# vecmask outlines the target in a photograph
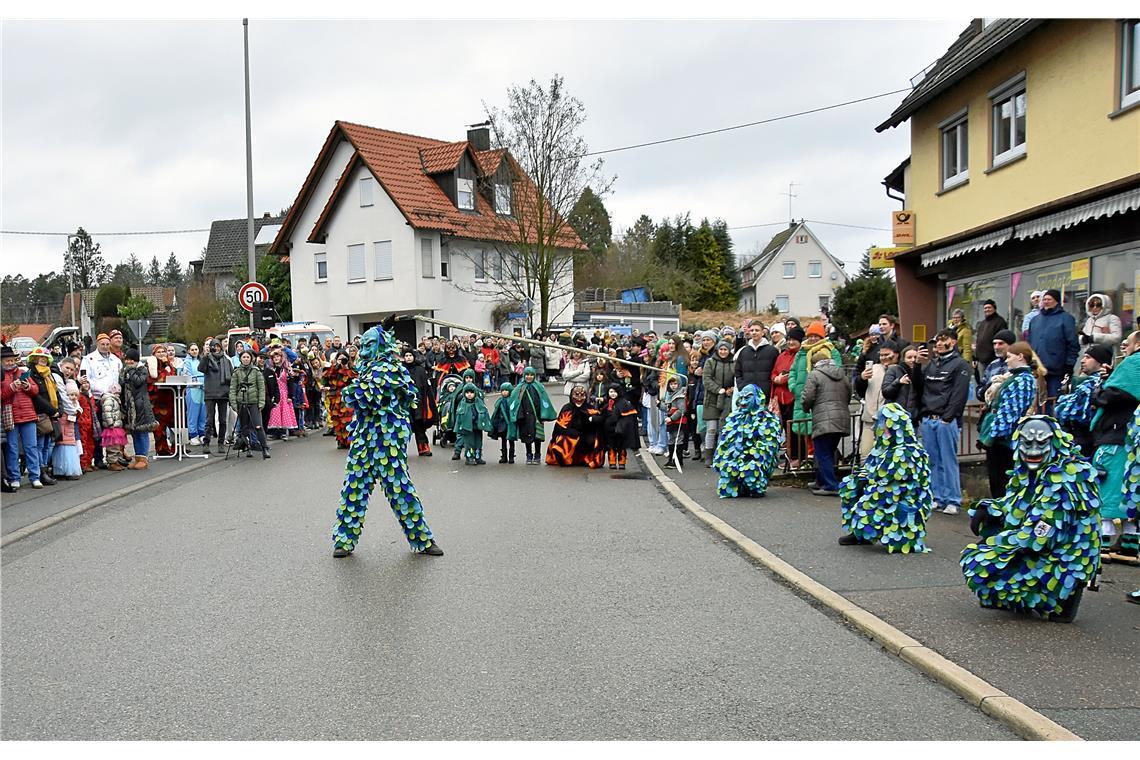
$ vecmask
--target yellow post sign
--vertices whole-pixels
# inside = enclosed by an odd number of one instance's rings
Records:
[[[870,257],[870,265],[872,269],[877,269],[894,268],[893,260],[895,256],[904,251],[910,250],[910,246],[897,246],[893,247],[872,247],[869,249]]]
[[[1090,264],[1090,260],[1087,258],[1071,262],[1070,269],[1070,279],[1073,283],[1089,279]]]
[[[897,246],[900,245],[914,245],[916,240],[915,235],[915,214],[911,209],[892,212],[892,220],[893,244]]]

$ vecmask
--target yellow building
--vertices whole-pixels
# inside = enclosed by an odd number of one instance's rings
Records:
[[[1083,325],[1085,296],[1094,291],[1110,295],[1126,330],[1132,328],[1140,276],[1140,30],[1136,19],[974,19],[877,131],[911,122],[911,155],[883,181],[915,216],[915,248],[895,258],[902,323],[931,337],[953,308],[963,307],[971,324],[981,319],[981,302],[992,298],[1015,332],[1020,334],[1032,291],[1055,287],[1063,291],[1065,308]]]

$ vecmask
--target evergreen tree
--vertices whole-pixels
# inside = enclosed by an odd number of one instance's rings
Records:
[[[688,241],[686,259],[694,265],[689,271],[693,281],[693,295],[690,308],[702,310],[723,310],[736,308],[738,299],[737,294],[723,272],[723,253],[710,227],[706,223],[697,228]]]
[[[888,278],[874,275],[866,276],[860,275],[835,291],[831,303],[830,318],[837,328],[848,334],[857,332],[876,322],[880,314],[897,314],[897,295],[894,282]]]
[[[146,285],[146,270],[136,254],[132,252],[126,261],[115,266],[111,282],[120,285],[138,287]]]
[[[157,256],[155,254],[147,268],[146,275],[146,284],[152,286],[160,286],[162,283],[162,268]]]
[[[276,311],[282,321],[292,321],[290,266],[275,255],[262,254],[257,257],[257,281],[266,286],[269,294],[269,300],[273,302]],[[247,264],[241,263],[235,269],[235,280],[231,288],[231,295],[225,301],[231,320],[240,324],[244,318],[248,322],[248,313],[242,310],[237,300],[237,291],[245,282],[249,281]]]
[[[612,241],[612,231],[610,215],[599,196],[587,185],[573,208],[567,221],[573,227],[594,257],[600,257],[606,250]]]
[[[869,279],[886,279],[885,271],[881,269],[874,269],[871,267],[870,250],[864,252],[861,258],[859,271],[857,277]]]
[[[70,272],[73,279],[76,290],[98,287],[110,280],[112,270],[100,252],[100,247],[83,228],[79,227],[74,235],[69,238],[65,261],[66,272]]]
[[[118,316],[118,306],[126,303],[129,297],[129,288],[115,284],[108,284],[98,290],[95,301],[95,318]]]
[[[182,268],[174,253],[171,251],[163,267],[161,279],[161,284],[165,287],[180,288],[183,282],[183,273]]]
[[[738,297],[741,289],[741,282],[733,242],[726,223],[723,219],[716,219],[711,225],[711,231],[721,249],[723,264],[723,274],[730,283]]]

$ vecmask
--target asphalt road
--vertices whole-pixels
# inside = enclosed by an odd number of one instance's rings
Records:
[[[697,502],[800,570],[1086,739],[1135,741],[1140,735],[1140,668],[1134,655],[1140,636],[1140,608],[1125,601],[1124,593],[1140,586],[1140,568],[1117,564],[1105,565],[1099,593],[1085,592],[1077,618],[1072,624],[1052,623],[1008,612],[982,609],[966,586],[958,562],[962,547],[976,539],[968,529],[968,515],[933,515],[927,531],[928,555],[890,555],[874,546],[839,547],[835,540],[841,535],[838,499],[814,496],[804,489],[773,487],[764,499],[718,499],[715,494],[716,473],[702,466],[686,466],[683,474],[665,470]]]
[[[499,465],[489,444],[486,467],[462,467],[446,456],[412,460],[413,474],[446,557],[412,555],[384,503],[375,501],[362,541],[351,559],[333,560],[330,535],[344,459],[327,438],[316,437],[277,446],[273,457],[218,465],[104,506],[3,549],[3,739],[1011,739],[1013,734],[951,693],[789,591],[670,503],[646,479],[613,479],[610,472]]]

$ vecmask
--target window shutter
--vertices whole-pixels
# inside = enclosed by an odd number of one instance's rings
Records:
[[[392,241],[378,241],[374,243],[375,263],[375,279],[379,280],[384,279],[391,279],[393,276]]]
[[[365,244],[348,245],[348,282],[361,281],[365,279]]]

